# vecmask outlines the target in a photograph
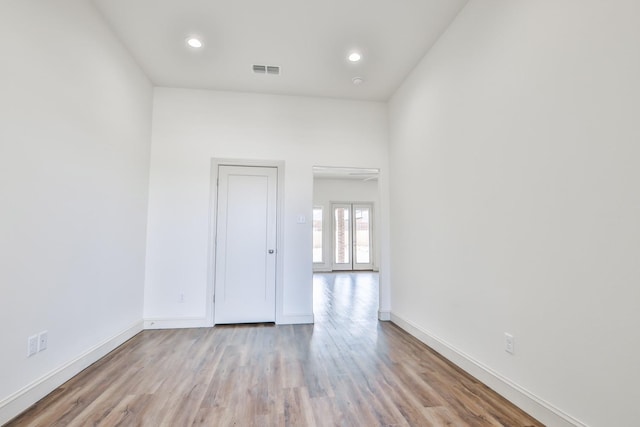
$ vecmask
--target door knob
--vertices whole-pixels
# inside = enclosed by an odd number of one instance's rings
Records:
[[[269,249],[268,252],[269,254],[273,254],[274,253],[274,249]]]

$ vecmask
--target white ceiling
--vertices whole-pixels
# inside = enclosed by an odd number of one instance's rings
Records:
[[[329,97],[366,100],[387,100],[468,0],[147,0],[93,0],[110,25],[154,83],[159,86]],[[252,72],[252,64],[281,66],[281,76],[257,75]],[[185,38],[193,34],[201,36],[206,46],[198,51],[186,48]],[[346,56],[352,50],[359,50],[364,57],[357,65],[347,61]],[[352,82],[352,77],[361,76],[365,82],[357,87]]]

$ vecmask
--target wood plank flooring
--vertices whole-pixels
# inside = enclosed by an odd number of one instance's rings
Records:
[[[542,425],[477,381],[446,361],[423,344],[391,323],[376,321],[377,297],[377,275],[373,273],[339,274],[314,275],[315,325],[258,325],[218,326],[208,329],[156,330],[144,331],[63,385],[7,425],[12,426],[364,426],[538,426]]]

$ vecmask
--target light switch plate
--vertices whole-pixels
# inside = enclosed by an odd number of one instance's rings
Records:
[[[38,352],[38,337],[37,335],[33,335],[29,337],[28,338],[28,348],[27,357],[30,357]]]

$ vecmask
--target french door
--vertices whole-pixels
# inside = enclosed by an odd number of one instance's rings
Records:
[[[373,245],[372,231],[373,205],[368,203],[333,203],[332,210],[333,226],[332,230],[333,238],[333,257],[332,270],[373,270]]]

